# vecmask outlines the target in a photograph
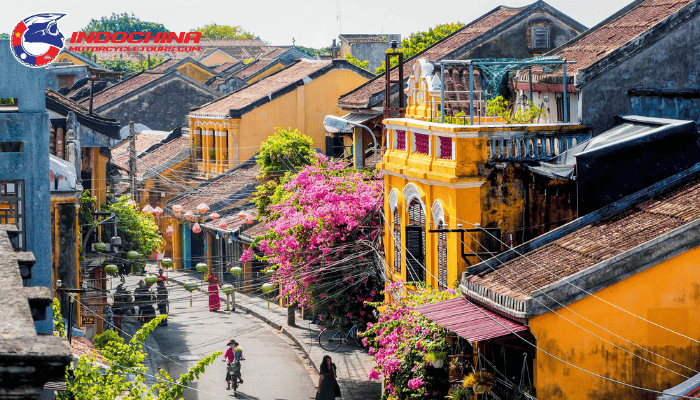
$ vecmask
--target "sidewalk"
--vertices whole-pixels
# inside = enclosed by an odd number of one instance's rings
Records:
[[[320,331],[318,326],[302,319],[299,310],[296,314],[296,326],[287,326],[287,309],[279,307],[276,301],[270,301],[268,309],[268,303],[265,299],[252,295],[235,292],[236,308],[256,317],[283,333],[298,345],[309,359],[314,368],[318,373],[318,368],[323,356],[327,354],[331,356],[338,369],[338,380],[343,400],[378,400],[381,396],[381,384],[377,381],[368,381],[369,372],[374,366],[374,362],[364,349],[357,348],[353,345],[343,345],[335,351],[328,352],[319,347],[317,339]],[[187,281],[201,279],[201,273],[191,272],[185,272],[181,270],[168,270],[167,274],[170,281],[182,285]],[[155,265],[149,265],[146,270],[155,272]],[[225,304],[225,297],[221,291],[222,305]],[[318,382],[316,378],[314,385]]]

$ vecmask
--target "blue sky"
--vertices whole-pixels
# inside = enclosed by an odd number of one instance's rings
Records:
[[[171,31],[187,31],[211,22],[228,25],[239,25],[275,45],[291,45],[293,37],[298,45],[313,47],[325,47],[340,33],[400,33],[404,37],[413,32],[426,30],[435,25],[458,21],[466,23],[500,5],[518,7],[533,3],[535,0],[508,0],[498,1],[476,0],[433,0],[429,1],[409,0],[398,1],[376,0],[256,0],[240,1],[236,0],[162,1],[140,0],[119,0],[111,2],[97,2],[93,0],[73,0],[60,2],[53,0],[25,0],[8,2],[0,14],[0,32],[9,33],[18,21],[30,15],[45,12],[58,12],[67,14],[60,22],[59,26],[66,37],[86,26],[91,18],[98,18],[113,13],[132,12],[143,20],[162,23]],[[591,27],[625,6],[631,0],[600,0],[584,2],[577,0],[549,0],[550,5],[586,26]]]

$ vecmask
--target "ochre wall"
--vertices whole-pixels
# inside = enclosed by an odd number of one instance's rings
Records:
[[[185,63],[177,68],[181,73],[194,79],[202,83],[203,83],[213,76],[213,74],[193,64],[189,63]]]
[[[646,322],[610,305],[612,304],[652,322],[696,340],[700,338],[700,246],[595,293],[602,300],[589,296],[557,311],[561,316],[552,312],[529,319],[530,330],[536,338],[538,347],[583,369],[629,384],[659,391],[665,390],[682,382],[685,378],[641,360],[582,330],[578,325],[627,350],[644,356],[665,367],[689,377],[696,373],[653,356],[647,356],[646,352],[614,336],[610,332],[694,370],[700,369],[700,344]],[[535,382],[537,397],[550,400],[577,399],[656,399],[658,394],[629,388],[598,378],[566,365],[538,350],[535,362]],[[595,322],[599,328],[584,320],[583,317]]]
[[[235,58],[222,51],[216,51],[203,59],[199,61],[201,63],[206,66],[211,67],[223,64],[227,62],[235,62],[239,61]]]

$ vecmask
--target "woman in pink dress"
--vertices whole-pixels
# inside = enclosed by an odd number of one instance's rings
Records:
[[[219,293],[218,288],[219,290],[219,281],[215,274],[210,270],[208,276],[208,280],[209,284],[208,288],[209,298],[209,311],[218,311],[221,305],[220,300]]]

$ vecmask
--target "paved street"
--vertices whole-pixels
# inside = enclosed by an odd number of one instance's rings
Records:
[[[224,350],[229,339],[235,338],[244,350],[245,361],[242,366],[243,384],[239,387],[238,398],[249,399],[304,399],[313,398],[315,391],[314,381],[317,377],[314,368],[303,364],[303,354],[295,343],[259,319],[242,312],[226,312],[224,303],[220,312],[209,312],[207,294],[197,291],[193,293],[193,307],[189,304],[190,294],[182,286],[174,283],[170,288],[170,314],[167,327],[158,327],[152,336],[155,340],[146,344],[151,347],[158,346],[149,353],[161,353],[156,357],[148,357],[160,368],[165,368],[175,379],[204,356],[218,350]],[[220,356],[190,388],[185,391],[185,400],[224,398],[233,398],[233,390],[226,390],[225,373],[225,364]],[[127,283],[132,289],[140,277],[128,277]]]

